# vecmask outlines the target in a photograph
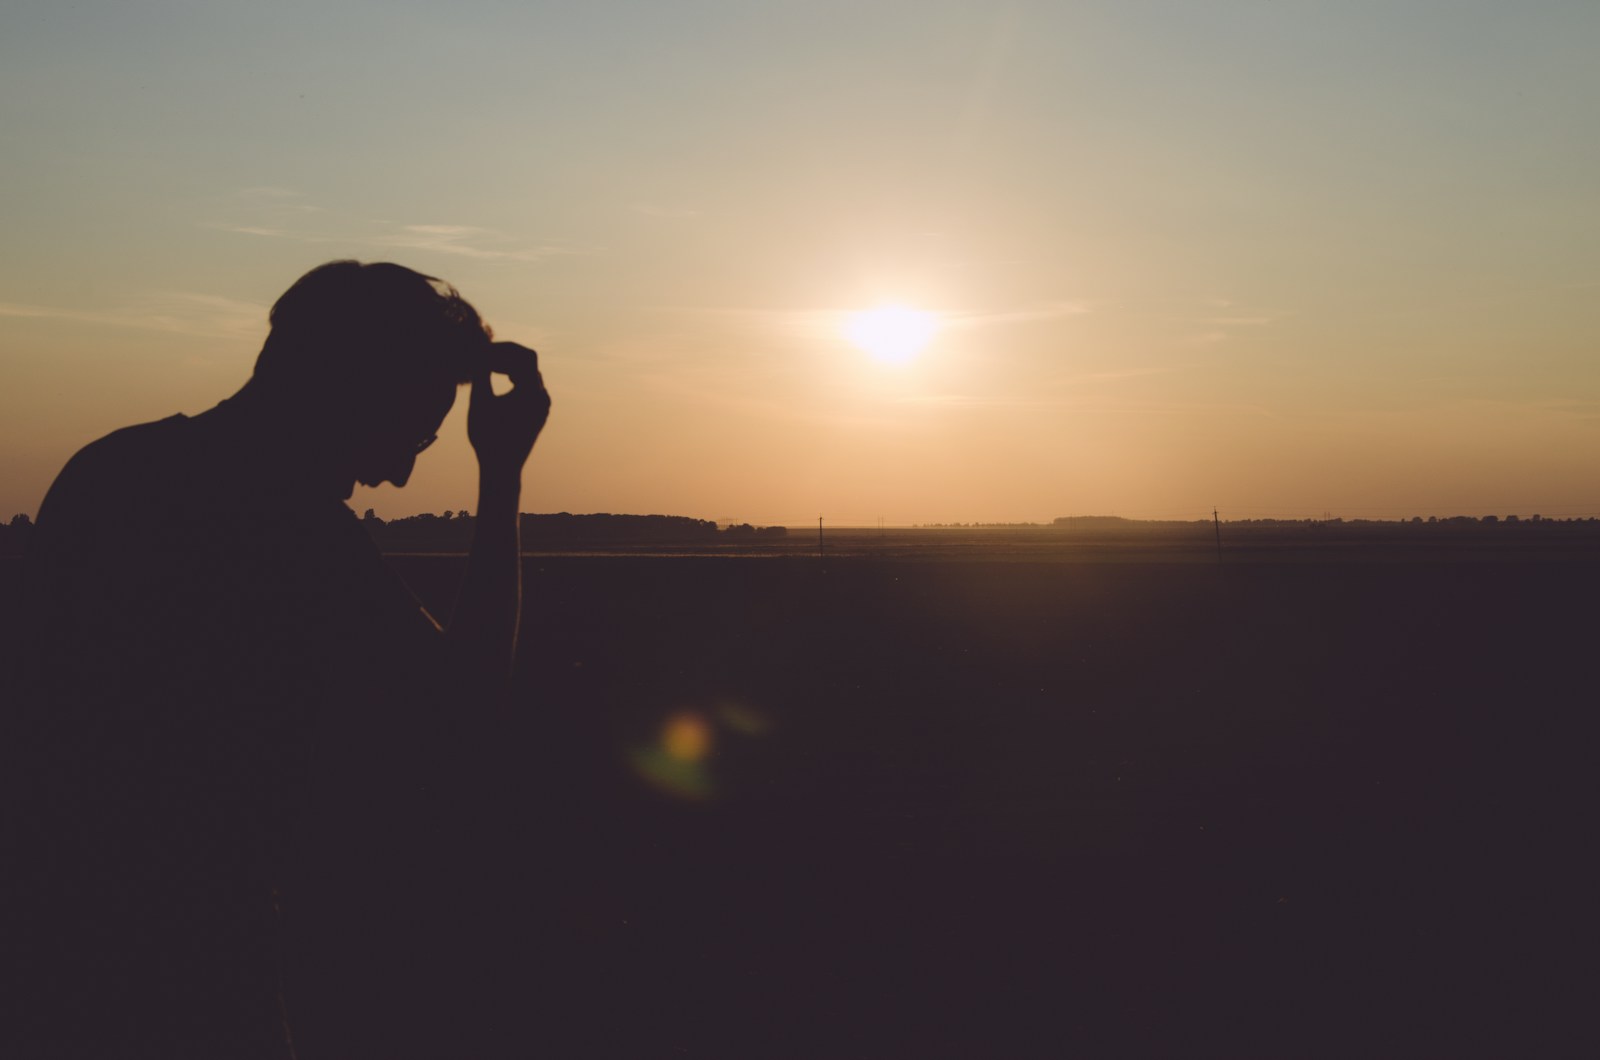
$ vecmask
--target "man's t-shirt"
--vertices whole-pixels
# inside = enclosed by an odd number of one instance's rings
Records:
[[[285,1005],[293,1022],[297,988],[354,959],[336,938],[340,925],[382,909],[411,820],[426,799],[446,709],[439,630],[384,562],[354,515],[340,501],[299,494],[221,410],[123,429],[86,447],[65,466],[40,508],[28,559],[29,681],[16,738],[23,757],[21,874],[31,883],[26,952],[33,963],[22,1001],[37,1051],[75,1043],[166,1055],[284,1056]]]

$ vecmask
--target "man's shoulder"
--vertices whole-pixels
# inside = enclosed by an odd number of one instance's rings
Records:
[[[37,522],[40,530],[49,534],[52,525],[71,522],[86,516],[103,517],[113,505],[116,510],[160,493],[164,482],[180,483],[190,477],[181,468],[188,445],[187,436],[193,422],[181,413],[161,420],[130,426],[112,432],[84,446],[69,459],[55,479],[40,506]]]
[[[104,478],[109,484],[127,483],[129,465],[137,465],[147,471],[149,467],[148,461],[164,453],[181,452],[192,421],[182,413],[164,419],[121,428],[87,444],[71,457],[57,477],[56,483],[77,486],[87,485]]]
[[[142,457],[155,448],[169,448],[181,444],[195,422],[183,414],[179,413],[162,419],[120,428],[86,445],[74,456],[73,461],[81,459],[92,462],[113,461],[130,457]]]

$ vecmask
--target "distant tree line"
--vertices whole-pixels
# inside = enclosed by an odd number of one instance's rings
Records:
[[[1285,528],[1303,527],[1312,529],[1342,527],[1364,527],[1387,528],[1410,527],[1439,527],[1455,529],[1476,529],[1495,526],[1592,527],[1600,524],[1600,518],[1590,517],[1556,519],[1537,514],[1524,518],[1516,514],[1503,516],[1491,515],[1481,516],[1419,517],[1390,520],[1357,518],[1348,520],[1332,516],[1319,519],[1293,520],[1261,519],[1223,520],[1224,525],[1240,527]]]
[[[720,528],[715,522],[678,516],[597,514],[563,514],[522,514],[521,521],[523,547],[547,545],[580,545],[730,543],[776,540],[787,535],[784,526],[755,526],[744,522]],[[369,507],[361,520],[382,551],[466,551],[471,545],[475,520],[468,511],[423,514],[384,522]],[[19,513],[0,525],[0,555],[23,555],[33,526],[29,515]]]
[[[1031,522],[996,522],[992,523],[978,522],[965,523],[959,522],[943,523],[913,524],[912,529],[1041,529],[1046,528],[1046,524]]]
[[[1476,516],[1426,517],[1417,516],[1393,520],[1357,518],[1348,520],[1330,516],[1318,519],[1221,519],[1223,525],[1235,528],[1290,529],[1315,529],[1329,527],[1382,527],[1431,526],[1455,528],[1476,528],[1499,525],[1585,526],[1592,527],[1600,524],[1600,517],[1554,519],[1535,514],[1525,519],[1512,513],[1503,517],[1495,515]],[[1073,516],[1056,518],[1051,525],[1057,528],[1075,530],[1107,530],[1172,527],[1210,526],[1212,519],[1183,521],[1171,520],[1137,520],[1111,516]]]
[[[16,514],[6,523],[0,524],[0,555],[19,555],[23,553],[32,530],[31,518],[25,514]]]
[[[1558,528],[1566,527],[1569,531],[1600,528],[1600,518],[1586,517],[1555,519],[1538,514],[1527,517],[1512,515],[1429,517],[1416,516],[1406,519],[1346,519],[1330,516],[1317,519],[1221,519],[1223,526],[1231,530],[1296,531],[1318,532],[1346,528],[1389,529],[1432,527],[1449,531],[1479,531],[1489,527],[1539,527],[1541,531],[1561,532]],[[1214,521],[1210,518],[1191,520],[1145,520],[1114,516],[1062,516],[1047,524],[1024,522],[1003,523],[961,522],[917,524],[913,529],[1050,529],[1088,533],[1116,533],[1209,531]]]
[[[714,521],[663,515],[563,514],[522,514],[523,546],[727,543],[766,541],[784,538],[787,528],[739,523],[719,528]],[[1600,530],[1600,517],[1550,518],[1537,513],[1524,518],[1518,514],[1438,517],[1434,516],[1392,520],[1329,517],[1299,520],[1269,519],[1222,520],[1229,530],[1335,532],[1342,528],[1394,529],[1431,527],[1441,532],[1481,532],[1488,528],[1561,533]],[[471,546],[474,518],[468,511],[422,514],[384,522],[369,508],[361,520],[383,551],[465,551]],[[1114,516],[1065,516],[1046,524],[1026,522],[921,523],[913,529],[1055,529],[1081,532],[1191,530],[1210,526],[1211,520],[1137,520]],[[22,555],[34,525],[27,514],[18,514],[0,525],[0,555]]]
[[[1082,530],[1126,529],[1136,524],[1143,525],[1175,525],[1170,521],[1132,520],[1124,517],[1108,516],[1071,516],[1056,518],[1052,524],[1055,528]],[[1184,521],[1180,525],[1188,525],[1194,521]]]
[[[565,512],[553,514],[524,513],[521,517],[522,547],[589,545],[710,544],[776,539],[787,535],[784,527],[759,527],[746,523],[719,528],[714,521],[667,515],[575,514]],[[472,541],[475,519],[468,511],[422,514],[384,522],[369,508],[361,520],[381,550],[389,552],[422,551],[467,551]]]

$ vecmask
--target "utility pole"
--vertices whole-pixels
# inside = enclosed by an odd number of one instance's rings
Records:
[[[824,545],[823,538],[823,519],[819,514],[818,525],[818,545],[819,559],[822,558]]]
[[[1219,566],[1222,562],[1222,545],[1220,535],[1220,521],[1217,509],[1214,507],[1213,515],[1216,538],[1217,555]]]

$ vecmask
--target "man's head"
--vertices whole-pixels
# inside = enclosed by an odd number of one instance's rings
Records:
[[[275,405],[292,411],[312,441],[326,451],[341,478],[374,486],[385,480],[404,486],[418,453],[435,432],[452,405],[457,385],[471,380],[475,358],[481,357],[493,335],[474,309],[448,284],[395,264],[334,261],[311,270],[287,290],[270,311],[271,330],[256,363],[251,387],[269,396]]]

